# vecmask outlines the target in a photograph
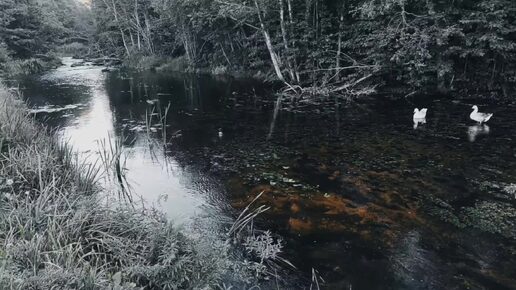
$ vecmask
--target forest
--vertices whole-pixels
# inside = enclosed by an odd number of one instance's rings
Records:
[[[52,52],[72,52],[93,57],[114,56],[125,59],[130,66],[143,69],[154,68],[208,72],[216,74],[242,74],[283,82],[292,93],[304,92],[325,94],[342,92],[348,95],[370,94],[377,88],[395,89],[407,93],[425,91],[443,93],[468,89],[468,93],[498,91],[507,96],[507,85],[516,81],[516,4],[510,0],[463,0],[453,1],[431,0],[221,0],[210,1],[204,0],[93,0],[84,4],[63,0],[56,1],[32,0],[5,0],[1,2],[0,61],[9,58],[26,59]]]
[[[58,56],[73,53],[88,53],[88,44],[93,32],[91,29],[93,24],[88,7],[76,1],[60,0],[45,1],[27,0],[1,0],[0,5],[0,70],[8,75],[36,73],[60,65]]]

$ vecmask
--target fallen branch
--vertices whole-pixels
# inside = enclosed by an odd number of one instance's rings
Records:
[[[370,78],[374,74],[370,74],[368,75],[363,77],[352,83],[349,83],[331,90],[332,93],[337,92],[348,89],[349,88],[355,86],[360,83]]]
[[[323,69],[309,70],[302,71],[299,73],[309,73],[321,71],[331,71],[336,70],[340,71],[350,69],[366,68],[370,68],[377,67],[377,65],[351,65],[353,66],[341,67],[327,68]]]

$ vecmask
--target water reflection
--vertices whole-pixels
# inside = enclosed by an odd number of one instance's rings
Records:
[[[429,289],[442,289],[446,284],[443,280],[437,279],[440,275],[439,270],[444,271],[444,269],[440,269],[433,264],[435,257],[421,246],[421,233],[414,231],[410,232],[406,233],[397,246],[393,254],[390,258],[392,262],[392,269],[395,275],[410,289],[418,289],[421,285],[425,285]]]
[[[475,142],[478,136],[487,135],[490,133],[490,129],[488,125],[486,124],[480,125],[476,124],[478,125],[469,126],[468,129],[467,133],[468,135],[468,140],[471,142]]]
[[[80,155],[85,162],[101,164],[106,157],[102,154],[112,154],[116,150],[123,150],[121,164],[126,186],[133,195],[133,199],[160,207],[175,223],[187,222],[201,213],[205,213],[210,199],[220,193],[220,189],[215,180],[204,177],[198,170],[180,165],[174,158],[167,154],[167,148],[163,144],[181,136],[181,130],[174,129],[167,136],[167,107],[163,106],[160,98],[169,98],[169,94],[159,93],[163,88],[160,83],[132,77],[119,77],[115,71],[108,76],[106,86],[106,75],[101,73],[102,67],[87,66],[71,67],[76,61],[65,57],[64,66],[45,75],[41,80],[45,84],[43,92],[36,87],[29,87],[26,91],[26,95],[31,97],[31,103],[39,105],[32,111],[45,120],[52,120],[53,126],[60,127],[59,133]],[[198,81],[184,82],[185,90],[178,92],[187,98],[187,107],[194,111],[202,108]],[[63,105],[61,109],[48,110],[48,104],[61,105],[62,99],[54,100],[54,95],[62,90],[81,99],[65,100],[82,106]],[[110,182],[108,176],[102,181],[104,186],[112,189],[120,184]],[[182,79],[180,83],[174,83],[173,86],[183,87]],[[122,142],[122,149],[117,148],[116,142]],[[200,194],[199,188],[205,188],[202,192],[210,194]],[[72,93],[69,88],[76,89]]]
[[[275,126],[276,124],[276,120],[278,116],[278,115],[281,105],[282,98],[279,95],[275,103],[274,108],[272,119],[270,123],[270,126],[269,131],[267,135],[267,140],[269,140],[272,138],[274,131]]]
[[[417,129],[420,124],[426,124],[426,118],[413,118],[413,129]]]
[[[399,280],[410,289],[418,289],[428,285],[440,285],[437,281],[458,274],[446,253],[439,253],[439,249],[464,252],[461,248],[470,236],[454,229],[462,235],[454,241],[424,230],[440,227],[423,215],[420,206],[432,195],[453,206],[463,206],[482,193],[478,188],[479,182],[503,180],[505,184],[516,183],[514,168],[514,128],[506,125],[515,119],[510,109],[496,113],[506,121],[489,134],[496,142],[486,142],[478,146],[464,146],[463,105],[444,101],[431,104],[435,111],[431,122],[440,126],[423,126],[427,119],[414,119],[414,129],[424,129],[415,134],[407,125],[407,113],[413,105],[408,103],[377,100],[352,104],[336,102],[328,106],[301,104],[281,110],[281,101],[267,91],[269,87],[249,81],[218,80],[196,75],[141,72],[111,72],[106,75],[91,67],[67,68],[52,72],[34,83],[34,88],[26,93],[37,106],[85,104],[46,115],[46,122],[57,127],[82,150],[89,150],[95,139],[112,135],[124,143],[126,176],[132,191],[147,202],[158,204],[176,223],[200,215],[210,216],[201,224],[216,231],[219,219],[225,219],[220,210],[245,207],[254,194],[265,191],[260,201],[272,208],[257,222],[261,228],[270,229],[285,237],[289,259],[310,275],[312,267],[318,269],[330,285],[327,289],[348,289],[351,282],[353,289],[400,289],[394,280]],[[490,131],[487,126],[473,126],[467,133],[474,139]],[[494,260],[497,275],[509,277]],[[477,271],[473,258],[467,258],[465,264]],[[469,167],[473,157],[485,167]],[[492,241],[485,237],[485,245],[492,245]],[[169,103],[169,114],[162,114]]]

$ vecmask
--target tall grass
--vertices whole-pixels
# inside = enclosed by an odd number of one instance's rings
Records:
[[[51,54],[42,56],[38,58],[35,57],[26,59],[13,59],[9,57],[1,56],[2,52],[0,50],[0,74],[8,76],[21,76],[35,74],[40,73],[49,69],[57,67],[61,63],[60,59],[55,56]]]
[[[0,86],[0,138],[2,142],[0,161],[0,289],[141,289],[210,289],[219,285],[230,269],[227,244],[213,245],[209,249],[183,234],[156,210],[134,208],[124,203],[109,204],[110,200],[99,194],[100,188],[96,182],[98,171],[93,165],[81,165],[76,154],[29,118],[24,103]]]

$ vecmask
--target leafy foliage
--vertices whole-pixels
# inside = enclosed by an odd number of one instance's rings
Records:
[[[476,81],[477,89],[489,90],[516,80],[514,60],[516,56],[516,8],[512,0],[476,1],[400,0],[268,0],[246,1],[241,0],[213,1],[193,0],[183,1],[163,0],[141,1],[118,0],[114,1],[94,0],[93,5],[97,19],[98,42],[105,51],[120,54],[152,54],[175,57],[185,55],[191,67],[209,67],[224,71],[250,70],[267,72],[269,76],[284,79],[289,83],[321,87],[336,86],[341,89],[369,74],[374,74],[376,81],[394,87],[403,86],[417,90],[426,89],[447,91],[456,87],[467,87],[467,82]],[[150,43],[144,46],[136,40],[141,38]],[[120,49],[125,42],[126,49]]]
[[[28,59],[42,55],[52,51],[57,47],[68,43],[72,43],[78,41],[86,42],[90,32],[89,30],[92,24],[88,18],[89,14],[89,10],[83,5],[76,1],[56,0],[2,0],[0,3],[0,62],[4,57],[1,56],[6,54],[13,58],[22,59]]]

